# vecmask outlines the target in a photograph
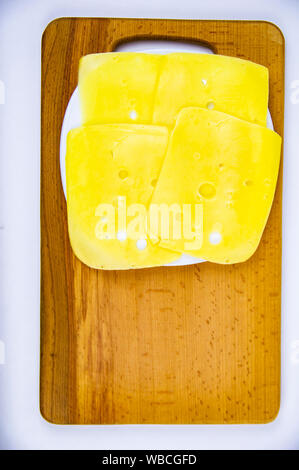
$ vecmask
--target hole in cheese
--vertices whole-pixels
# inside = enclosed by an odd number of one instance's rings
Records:
[[[139,239],[138,241],[137,239],[136,245],[139,250],[143,250],[145,249],[147,245],[147,241],[144,239]]]
[[[215,105],[216,104],[212,101],[211,101],[207,103],[207,108],[210,110],[214,109]]]
[[[246,186],[252,186],[253,185],[253,181],[249,179],[246,179],[243,184]]]
[[[207,80],[206,79],[202,79],[201,81],[204,86],[208,85],[207,84]]]
[[[125,241],[127,237],[127,235],[125,231],[121,231],[117,232],[117,236],[116,234],[118,240],[121,241]]]
[[[214,197],[216,193],[216,190],[213,184],[211,183],[202,183],[198,189],[198,194],[202,197],[206,199],[210,199]]]
[[[157,183],[157,179],[155,177],[151,182],[151,186],[155,187]]]
[[[211,232],[209,236],[209,242],[214,245],[215,245],[219,244],[222,240],[222,235],[218,232]]]
[[[129,115],[132,120],[136,120],[137,118],[137,112],[134,110],[132,110]]]
[[[124,179],[128,177],[128,171],[126,170],[120,170],[119,173],[119,177],[120,179]]]

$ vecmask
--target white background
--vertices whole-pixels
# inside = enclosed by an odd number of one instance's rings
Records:
[[[0,448],[35,449],[57,448],[126,449],[152,449],[259,448],[264,449],[299,448],[299,221],[299,123],[299,0],[252,0],[244,2],[240,0],[53,0],[0,0],[0,80],[5,84],[5,103],[0,106]],[[284,156],[282,318],[282,386],[281,409],[276,420],[268,425],[192,426],[58,426],[47,423],[39,414],[39,335],[40,231],[39,221],[40,147],[40,57],[42,32],[50,21],[61,16],[94,16],[214,19],[264,19],[275,23],[282,29],[286,42],[286,88]],[[5,359],[1,351],[4,342]]]

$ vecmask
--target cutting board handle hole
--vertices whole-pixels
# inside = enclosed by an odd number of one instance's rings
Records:
[[[146,38],[138,39],[131,38],[123,39],[117,43],[113,51],[120,52],[153,52],[157,51],[157,53],[186,52],[212,54],[216,53],[215,49],[209,44],[205,42],[195,41],[190,40],[174,39],[169,40],[164,38],[152,38],[148,39]]]

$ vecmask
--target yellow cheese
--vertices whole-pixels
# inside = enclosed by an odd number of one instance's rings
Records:
[[[173,126],[178,113],[183,107],[198,106],[218,110],[252,122],[265,126],[268,106],[268,69],[252,62],[225,56],[210,54],[175,53],[164,56],[164,61],[157,89],[154,108],[153,123]]]
[[[164,159],[168,138],[168,132],[166,128],[153,126],[123,125],[106,125],[84,126],[70,131],[67,140],[66,168],[68,221],[70,239],[73,250],[78,258],[90,267],[106,269],[125,269],[163,265],[178,258],[179,254],[152,244],[147,238],[145,229],[142,237],[137,239],[125,238],[127,227],[118,225],[122,219],[124,199],[127,209],[127,218],[128,226],[134,219],[134,214],[128,211],[132,204],[140,204],[147,207],[151,197]],[[113,215],[114,227],[110,223]]]
[[[270,210],[274,195],[279,166],[281,142],[280,136],[267,128],[241,120],[220,112],[197,108],[186,108],[181,111],[172,134],[166,156],[152,200],[152,204],[166,204],[191,205],[193,209],[196,204],[203,209],[203,220],[198,219],[198,228],[194,224],[194,214],[192,229],[198,233],[202,221],[203,223],[202,240],[198,239],[190,249],[190,239],[183,237],[178,240],[161,240],[160,246],[176,250],[218,263],[233,263],[245,261],[254,253],[260,241]]]
[[[83,126],[69,133],[67,147],[67,180],[69,229],[72,246],[78,257],[90,266],[108,269],[118,269],[162,265],[177,259],[181,252],[222,263],[231,263],[247,259],[256,249],[269,213],[273,197],[278,169],[280,137],[265,128],[268,102],[268,70],[263,66],[235,58],[216,55],[180,53],[161,55],[134,53],[104,53],[85,56],[80,60],[79,77],[79,89]],[[143,234],[147,244],[143,250],[138,249],[136,239],[117,240],[114,235],[108,239],[103,239],[102,204],[112,204],[117,219],[120,210],[119,201],[126,197],[126,205],[140,204],[148,208],[158,176],[159,180],[152,203],[200,204],[197,214],[200,218],[202,208],[204,228],[203,240],[190,241],[183,237],[160,241],[152,229],[148,240],[146,226]],[[166,126],[173,131],[161,177],[159,177],[165,154],[168,138]],[[170,222],[169,230],[177,226],[178,218]]]
[[[116,123],[137,123],[173,126],[179,110],[188,106],[198,106],[212,108],[265,126],[268,102],[268,69],[252,62],[225,56],[210,54],[178,53],[163,55],[136,53],[103,53],[88,55],[81,58],[79,70],[79,91],[83,124]]]
[[[155,88],[158,77],[159,65],[163,56],[137,53],[103,53],[87,55],[81,58],[79,69],[79,92],[83,124],[114,123],[140,123],[147,124],[152,122],[152,118]]]

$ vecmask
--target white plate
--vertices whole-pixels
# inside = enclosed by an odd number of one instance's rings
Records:
[[[78,87],[76,87],[70,99],[67,107],[65,113],[61,131],[60,146],[60,167],[62,184],[65,197],[66,197],[66,172],[65,168],[66,146],[66,139],[68,133],[71,129],[82,126]],[[180,266],[194,264],[203,262],[206,260],[183,254],[174,262],[164,265],[167,266]],[[178,52],[178,50],[174,50],[171,46],[167,49],[153,49],[141,50],[137,52],[167,54],[171,52]],[[274,129],[272,119],[268,109],[267,120],[267,127],[272,130]],[[188,52],[188,44],[184,48],[184,52]],[[192,48],[189,52],[195,52]]]

